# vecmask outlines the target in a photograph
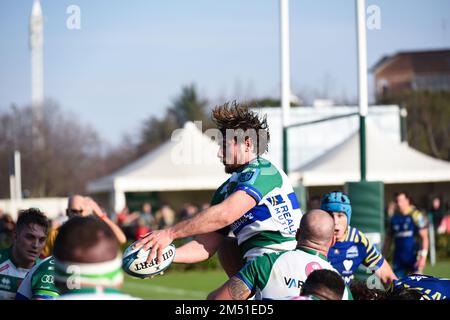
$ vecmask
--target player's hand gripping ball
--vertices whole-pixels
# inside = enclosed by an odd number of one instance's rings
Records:
[[[175,246],[171,244],[162,250],[162,260],[158,265],[157,261],[157,257],[156,257],[148,263],[146,261],[150,252],[150,249],[145,251],[142,247],[138,249],[133,249],[135,242],[126,249],[123,255],[122,264],[122,269],[128,274],[134,277],[143,278],[150,278],[163,273],[170,265],[172,263],[175,256]]]

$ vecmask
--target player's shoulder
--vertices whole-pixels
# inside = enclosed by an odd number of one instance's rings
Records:
[[[256,258],[257,259],[260,261],[265,261],[272,264],[277,260],[282,257],[295,251],[291,250],[282,250],[284,251],[266,252]]]
[[[286,251],[272,252],[267,252],[254,258],[247,262],[243,269],[244,269],[248,266],[252,266],[252,268],[255,268],[261,270],[265,270],[269,272],[272,268],[272,267],[278,262],[276,261],[290,251],[287,250]]]
[[[37,270],[45,272],[49,270],[52,271],[54,270],[54,265],[55,261],[53,256],[50,256],[40,261],[37,267]]]
[[[340,241],[344,243],[350,244],[354,243],[356,241],[360,241],[360,231],[356,228],[349,225],[346,232],[346,235],[343,241]]]
[[[223,201],[225,197],[226,189],[230,181],[230,178],[229,178],[219,186],[214,193],[211,201],[210,204],[213,205],[217,204]]]
[[[427,219],[426,216],[423,211],[422,211],[415,207],[413,207],[410,214],[412,218],[415,223],[419,228],[423,228],[426,227],[427,223]]]
[[[264,180],[264,183],[268,183],[272,185],[274,183],[279,183],[282,179],[279,169],[268,160],[259,157],[249,163],[238,175],[237,180],[238,183],[252,184],[258,181]]]
[[[266,173],[268,172],[279,173],[279,169],[270,161],[266,159],[261,157],[257,157],[256,159],[248,163],[247,165],[241,173],[249,172],[254,171],[258,171]]]
[[[410,213],[410,215],[414,218],[412,219],[422,218],[420,217],[425,217],[425,213],[421,210],[416,207],[413,207]]]
[[[369,241],[365,233],[360,230],[356,228],[352,228],[355,230],[354,233],[355,234],[354,238],[354,242],[357,243],[361,243],[365,245],[367,245]]]

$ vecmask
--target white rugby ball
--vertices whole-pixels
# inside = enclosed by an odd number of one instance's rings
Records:
[[[122,269],[128,274],[135,277],[142,278],[148,278],[163,273],[170,265],[172,263],[175,256],[175,246],[171,244],[162,250],[162,261],[158,264],[157,262],[156,264],[157,256],[148,263],[146,261],[150,252],[150,249],[145,251],[142,247],[138,249],[133,249],[134,242],[126,249],[123,255],[122,264]]]

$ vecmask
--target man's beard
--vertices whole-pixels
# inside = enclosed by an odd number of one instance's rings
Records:
[[[232,164],[228,164],[224,162],[223,161],[225,171],[227,174],[231,174],[237,171],[243,164],[238,164],[234,163]]]

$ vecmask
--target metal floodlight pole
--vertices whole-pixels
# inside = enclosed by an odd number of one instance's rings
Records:
[[[20,202],[22,199],[22,190],[21,179],[22,181],[21,174],[21,154],[18,150],[14,151],[14,161],[15,181],[15,196],[16,200]]]
[[[290,73],[289,40],[289,0],[280,0],[280,42],[281,74],[281,100],[282,116],[283,138],[283,170],[288,174],[288,132],[287,128],[289,124],[290,95],[291,95],[290,88]]]
[[[366,181],[366,128],[365,121],[368,111],[368,93],[367,70],[367,55],[366,32],[365,0],[356,0],[357,31],[358,57],[358,79],[359,97],[360,141],[360,165],[361,181]]]

